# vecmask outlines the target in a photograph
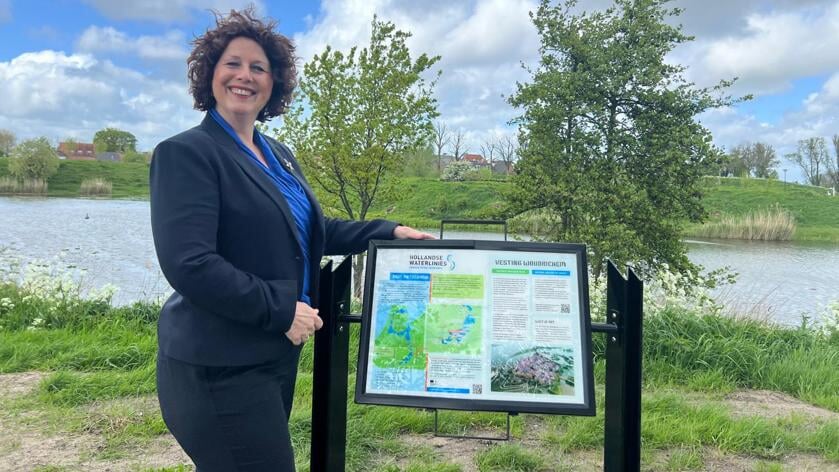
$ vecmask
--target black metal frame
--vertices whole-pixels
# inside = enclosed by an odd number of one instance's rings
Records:
[[[361,345],[359,349],[355,396],[356,403],[412,407],[430,409],[557,414],[595,416],[595,406],[590,324],[587,269],[585,246],[576,244],[461,240],[414,241],[410,240],[371,241],[368,251],[364,294],[372,294],[378,251],[386,249],[456,249],[564,253],[575,257],[578,270],[579,298],[576,302],[580,308],[579,318],[581,330],[581,366],[582,378],[577,380],[583,389],[583,403],[559,403],[473,399],[370,393],[366,391],[367,365],[372,325],[372,296],[365,297],[362,315]]]
[[[607,268],[607,323],[586,323],[592,333],[606,334],[605,426],[604,431],[604,470],[608,472],[640,471],[641,430],[641,401],[643,294],[643,283],[630,268],[626,279],[610,261]],[[349,335],[349,323],[361,322],[361,315],[349,315],[351,268],[351,259],[347,258],[333,271],[331,261],[323,268],[320,281],[320,313],[325,325],[315,334],[310,471],[315,472],[337,472],[345,470]]]

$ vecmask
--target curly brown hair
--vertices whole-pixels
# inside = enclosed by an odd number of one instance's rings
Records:
[[[262,47],[270,63],[273,82],[273,88],[268,102],[258,115],[257,120],[262,122],[285,113],[290,106],[293,91],[297,84],[295,48],[290,39],[274,30],[278,23],[274,20],[264,20],[257,18],[252,6],[240,11],[232,10],[226,17],[213,10],[216,20],[216,27],[208,30],[201,36],[194,39],[192,43],[194,47],[187,61],[188,69],[189,89],[194,99],[194,108],[205,112],[216,106],[216,100],[212,92],[212,81],[215,67],[228,44],[237,37],[244,37],[254,40]]]

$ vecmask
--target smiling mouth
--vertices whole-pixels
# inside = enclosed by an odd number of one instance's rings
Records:
[[[230,87],[228,88],[233,94],[241,96],[246,97],[254,95],[254,92],[249,90],[237,87]]]

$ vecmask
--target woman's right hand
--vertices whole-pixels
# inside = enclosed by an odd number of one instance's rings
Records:
[[[318,310],[313,308],[307,304],[298,301],[296,307],[294,319],[290,328],[285,334],[292,343],[296,346],[305,342],[313,335],[316,330],[320,329],[323,325],[323,321],[318,315]]]

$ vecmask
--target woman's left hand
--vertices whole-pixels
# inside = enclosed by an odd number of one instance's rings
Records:
[[[437,239],[434,235],[420,231],[410,227],[400,225],[395,228],[393,232],[394,239],[403,239],[426,240],[430,240]]]

